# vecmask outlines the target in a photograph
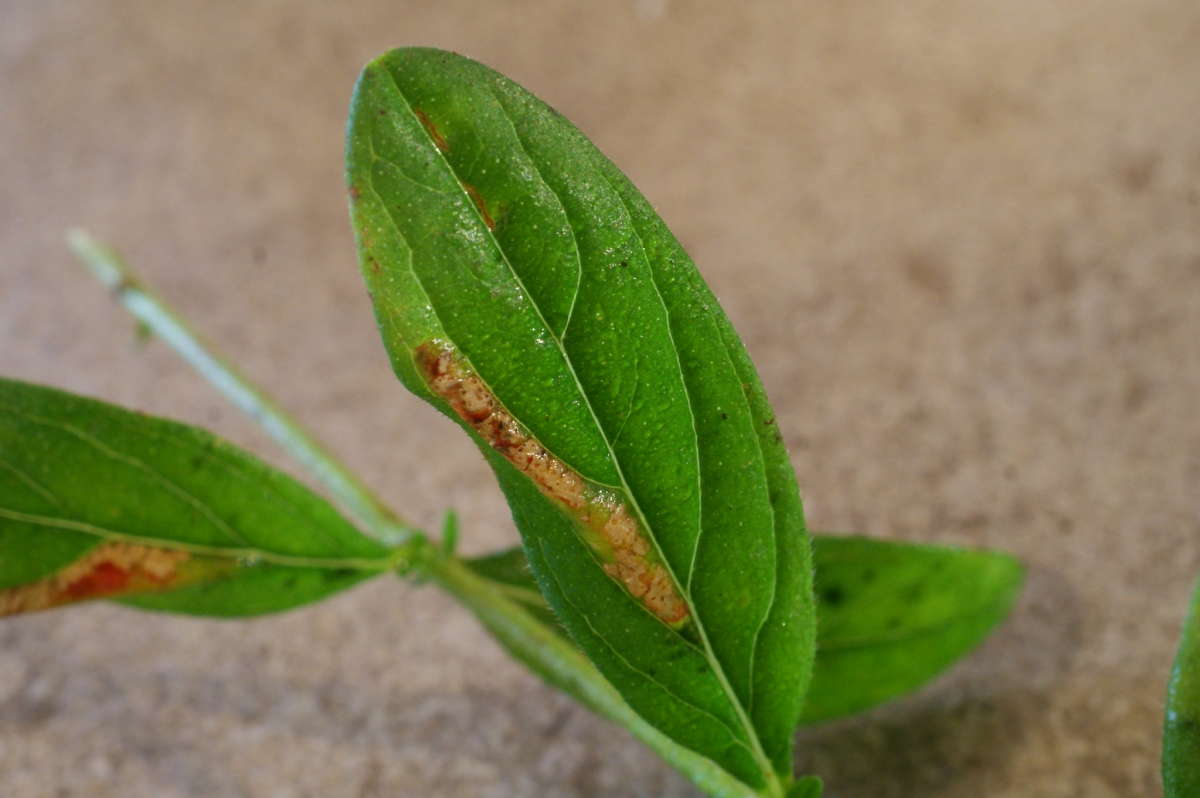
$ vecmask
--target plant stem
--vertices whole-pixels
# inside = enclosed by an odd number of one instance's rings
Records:
[[[548,627],[507,596],[502,586],[475,573],[457,558],[446,557],[429,547],[424,558],[418,554],[414,570],[425,575],[468,608],[494,637],[518,660],[601,716],[623,727],[707,793],[718,798],[757,798],[763,794],[736,779],[709,760],[679,745],[648,724],[627,705],[620,695],[583,654],[558,632]]]
[[[298,460],[371,535],[389,544],[400,544],[414,537],[419,532],[395,514],[351,471],[268,396],[243,376],[208,345],[165,303],[144,286],[116,253],[84,232],[77,230],[68,234],[68,242],[76,255],[137,319],[167,343],[235,405],[255,421],[292,456]]]

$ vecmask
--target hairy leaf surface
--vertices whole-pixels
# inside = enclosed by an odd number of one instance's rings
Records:
[[[724,315],[681,247],[630,182],[564,118],[511,81],[478,63],[443,51],[394,50],[366,67],[355,91],[347,142],[348,182],[361,262],[394,369],[405,384],[463,425],[481,445],[506,493],[539,586],[572,637],[638,713],[679,743],[706,755],[755,788],[790,782],[791,742],[811,668],[814,630],[808,547],[794,477],[754,369]]]
[[[1185,624],[1168,691],[1163,748],[1163,771],[1165,798],[1189,798],[1200,794],[1200,581],[1196,586],[1188,618]]]
[[[1002,553],[825,535],[814,537],[814,564],[819,623],[817,666],[801,722],[808,724],[843,716],[870,708],[916,689],[972,650],[1007,616],[1023,582],[1023,569],[1013,557]]]
[[[389,550],[359,533],[325,501],[294,480],[205,431],[48,388],[0,379],[0,615],[31,611],[94,598],[124,599],[139,607],[187,613],[230,616],[281,610],[318,599],[389,567]]]

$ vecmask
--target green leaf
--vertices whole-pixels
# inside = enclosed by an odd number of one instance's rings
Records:
[[[1184,628],[1168,691],[1163,746],[1163,774],[1165,798],[1192,798],[1200,794],[1200,581],[1196,586],[1189,615]]]
[[[823,785],[822,780],[814,776],[810,776],[802,779],[793,785],[788,794],[787,798],[820,798],[823,791]]]
[[[812,684],[802,722],[812,724],[863,711],[916,689],[972,650],[1008,613],[1023,581],[1023,569],[1012,557],[999,553],[840,536],[814,535],[813,543],[818,623],[817,653]],[[545,613],[545,605],[536,601],[533,580],[521,549],[511,549],[466,562],[474,571],[506,586],[508,593],[535,612]],[[555,622],[544,614],[539,616],[549,625]]]
[[[810,724],[858,712],[914,690],[976,647],[1008,613],[1023,582],[1023,569],[1013,557],[998,553],[847,537],[818,536],[814,542],[814,564],[819,620],[817,663],[802,722]]]
[[[142,608],[231,617],[276,611],[313,601],[394,566],[398,554],[360,534],[322,499],[294,480],[205,431],[48,388],[0,379],[0,616],[95,598],[121,599]]]
[[[355,90],[347,141],[348,183],[361,263],[393,367],[404,383],[464,426],[485,452],[509,500],[538,584],[573,638],[638,713],[677,742],[710,758],[747,783],[778,795],[790,780],[792,736],[809,677],[815,641],[809,553],[794,476],[757,377],[736,335],[685,253],[637,190],[564,118],[502,75],[468,59],[431,49],[396,50],[367,65]]]

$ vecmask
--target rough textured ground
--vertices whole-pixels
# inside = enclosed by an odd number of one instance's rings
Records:
[[[391,45],[427,44],[457,49],[507,72],[570,116],[641,185],[692,252],[744,335],[774,399],[814,527],[1011,549],[1031,566],[1029,586],[1011,622],[968,662],[916,696],[865,717],[801,734],[799,764],[826,777],[831,798],[1100,798],[1156,795],[1162,691],[1190,580],[1200,571],[1200,13],[1194,0],[814,2],[586,2],[160,3],[6,0],[0,12],[0,373],[57,385],[212,427],[277,461],[272,446],[161,345],[136,346],[129,321],[66,257],[61,231],[81,222],[120,245],[154,285],[418,522],[434,525],[443,506],[458,507],[470,551],[515,538],[485,467],[458,430],[406,395],[390,376],[355,266],[341,180],[341,132],[350,89],[361,63]],[[0,792],[8,798],[56,796],[691,796],[691,788],[646,751],[522,672],[447,598],[393,581],[369,585],[317,608],[240,625],[145,616],[102,605],[0,623]]]

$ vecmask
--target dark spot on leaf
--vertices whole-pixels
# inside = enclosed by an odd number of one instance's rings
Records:
[[[623,268],[627,268],[629,264],[627,260],[624,260],[620,261],[619,266]]]
[[[727,420],[728,416],[726,413],[722,412],[720,416],[722,420]]]
[[[356,201],[360,198],[361,194],[360,190],[356,185],[351,185],[348,190],[349,196],[352,201]]]
[[[845,594],[840,586],[830,586],[825,588],[821,592],[821,598],[823,602],[834,607],[839,606],[845,601]]]

